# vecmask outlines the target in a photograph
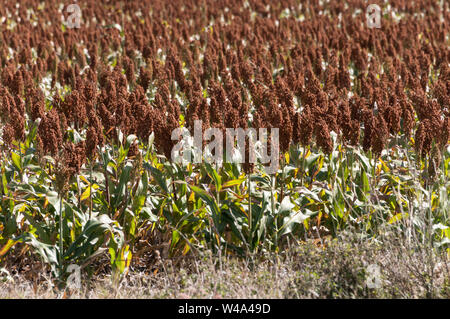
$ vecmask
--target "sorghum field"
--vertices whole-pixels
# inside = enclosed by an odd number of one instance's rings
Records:
[[[3,0],[0,11],[0,297],[195,297],[359,298],[372,297],[450,297],[450,2],[441,0],[342,1],[310,0],[182,0],[76,1],[82,19],[73,27],[77,12],[66,10],[73,1]],[[268,172],[264,163],[247,160],[242,163],[176,162],[170,154],[178,141],[170,139],[174,128],[185,128],[194,135],[194,121],[202,120],[201,133],[210,128],[255,128],[279,129],[279,143],[267,138],[266,143],[279,148],[277,172]],[[380,28],[367,27],[366,8],[377,3],[381,9]],[[367,283],[376,268],[375,286]],[[244,156],[254,146],[247,144]],[[69,286],[78,280],[78,289]]]

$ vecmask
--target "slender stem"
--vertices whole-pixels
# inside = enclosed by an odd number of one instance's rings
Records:
[[[271,181],[271,211],[273,215],[274,213],[275,227],[276,230],[275,235],[275,246],[277,246],[278,242],[278,216],[275,216],[275,200],[274,196],[275,180],[275,175],[271,175],[270,177]]]
[[[89,193],[90,204],[89,207],[89,219],[93,218],[92,217],[92,210],[93,206],[92,201],[92,178],[93,164],[91,161],[90,166],[90,176]]]
[[[220,210],[220,195],[218,187],[218,185],[216,185],[216,199],[219,210]],[[217,162],[216,163],[216,171],[219,176],[219,166]]]
[[[253,226],[252,223],[252,215],[251,198],[251,194],[252,196],[251,189],[251,173],[250,173],[247,175],[248,179],[248,194],[249,212],[249,218],[248,216],[249,222],[249,239],[250,249],[252,245],[252,240],[253,236],[252,231]]]
[[[109,186],[108,175],[107,168],[105,168],[104,172],[105,180],[106,196],[108,204],[108,211],[111,207],[110,206],[111,202],[110,197]],[[113,212],[111,212],[111,216],[113,216]]]
[[[81,210],[81,191],[80,182],[80,178],[77,174],[76,178],[78,198],[78,209]]]
[[[302,161],[301,166],[302,164],[301,173],[301,184],[303,187],[304,176],[306,175],[305,172],[305,164],[307,149],[305,145],[303,148]]]
[[[60,198],[59,215],[59,258],[60,270],[61,270],[60,274],[62,274],[63,264],[63,198],[62,194],[60,194]]]
[[[175,183],[176,182],[172,181],[172,188],[174,201],[177,202],[178,200],[177,196],[177,192],[176,188]]]
[[[281,161],[281,184],[280,203],[283,200],[284,196],[285,176],[284,168],[285,166],[285,159],[283,154],[283,157]]]
[[[354,159],[353,152],[353,148],[351,148],[350,151],[350,172],[351,180],[353,183],[353,165]]]
[[[219,265],[221,273],[222,275],[223,271],[222,254],[222,250],[221,243],[219,240],[218,250],[219,256]],[[216,185],[216,197],[217,205],[219,213],[221,212],[220,197],[218,185]],[[219,169],[219,166],[217,162],[216,163],[216,171],[218,175],[219,173],[218,174]],[[221,284],[222,281],[222,276],[219,276],[219,280]],[[217,231],[217,234],[219,237],[220,240],[220,235]]]

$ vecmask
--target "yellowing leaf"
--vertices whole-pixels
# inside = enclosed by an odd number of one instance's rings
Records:
[[[391,171],[390,170],[384,161],[380,158],[379,159],[382,165],[383,171],[387,173],[387,172]]]
[[[195,193],[193,192],[192,191],[189,197],[189,201],[188,199],[189,202],[194,202],[195,200]]]
[[[91,187],[87,187],[86,189],[81,196],[80,201],[83,201],[90,197],[90,191]]]
[[[403,218],[407,217],[410,215],[407,213],[399,213],[395,215],[389,219],[388,223],[391,224],[392,224],[402,219]]]
[[[96,184],[91,185],[93,186],[88,186],[81,196],[80,200],[83,201],[90,197],[91,188],[95,190],[96,190],[100,187]]]
[[[17,242],[15,241],[14,241],[10,239],[9,239],[7,243],[0,251],[0,257],[6,254],[11,247]]]
[[[227,182],[223,184],[222,188],[225,188],[234,186],[242,184],[245,180],[245,178],[240,178],[242,179],[235,179]]]
[[[24,212],[28,206],[26,204],[22,204],[19,209],[18,211],[20,212]]]
[[[287,152],[286,151],[285,156],[286,163],[289,163],[290,157],[289,152]]]
[[[190,248],[189,244],[185,243],[187,244],[185,246],[182,254],[185,255],[189,252]]]
[[[129,247],[127,244],[126,259],[126,269],[128,270],[129,267],[131,263],[132,258],[132,254],[130,250],[129,251]]]
[[[308,150],[305,156],[305,159],[309,157],[311,154],[310,150],[308,148]]]
[[[88,185],[90,185],[90,183],[85,177],[81,175],[80,178],[80,179]]]

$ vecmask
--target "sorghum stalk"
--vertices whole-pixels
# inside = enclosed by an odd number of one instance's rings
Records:
[[[307,151],[306,145],[305,147],[304,145],[303,149],[302,164],[301,162],[302,167],[301,172],[301,185],[303,185],[303,182],[305,174],[305,163]]]
[[[93,164],[91,160],[90,167],[90,176],[89,193],[89,219],[93,218],[92,217],[92,184],[92,178]]]
[[[60,275],[62,274],[63,266],[63,196],[62,194],[58,195],[60,196],[59,217],[59,261],[60,271]]]
[[[281,162],[281,188],[280,199],[280,203],[281,203],[284,197],[284,193],[285,179],[285,169],[284,171],[285,164],[285,160],[284,153]]]
[[[219,210],[220,212],[220,196],[219,192],[218,185],[216,185],[216,199]],[[218,175],[219,170],[219,166],[217,162],[216,163],[216,171]]]
[[[222,257],[222,253],[221,244],[219,240],[218,252],[219,254],[219,264],[221,272],[221,274],[223,270]],[[220,200],[220,196],[219,192],[218,185],[216,185],[216,197],[217,205],[219,213],[219,215],[221,211]],[[216,161],[216,171],[218,174],[219,167],[218,163]],[[220,240],[220,236],[217,232],[217,234],[219,237]],[[220,282],[222,277],[220,277]]]
[[[247,175],[248,179],[248,194],[249,212],[248,218],[249,230],[249,240],[250,248],[251,248],[253,236],[252,233],[252,217],[251,198],[251,173],[250,173]]]
[[[271,210],[272,214],[275,214],[275,210],[274,191],[276,181],[275,176],[276,175],[270,175],[271,187]],[[279,243],[278,242],[278,216],[274,216],[275,224],[275,244]]]

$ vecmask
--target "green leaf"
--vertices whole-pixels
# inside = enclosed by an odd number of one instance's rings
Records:
[[[149,219],[152,222],[156,222],[158,221],[158,217],[157,216],[153,214],[152,210],[148,207],[143,207],[141,211],[141,214],[143,214],[145,218]]]
[[[9,194],[8,187],[8,183],[5,171],[5,170],[2,166],[2,182],[3,192],[6,196],[7,195]]]
[[[12,151],[11,156],[14,166],[21,172],[22,171],[21,158],[17,153],[13,152]]]
[[[190,185],[190,187],[207,205],[210,209],[212,213],[212,217],[216,227],[219,227],[219,221],[218,217],[220,213],[219,208],[216,203],[214,198],[204,190],[192,185]]]
[[[354,154],[356,154],[360,160],[363,165],[364,170],[367,172],[371,171],[370,170],[371,165],[370,164],[370,160],[364,155],[359,152],[360,151],[354,150]]]
[[[176,230],[175,229],[172,233],[171,248],[172,249],[174,248],[179,241],[181,237],[179,232]]]
[[[222,188],[226,188],[236,186],[242,184],[245,180],[246,182],[246,178],[242,178],[240,179],[235,179],[228,181],[222,185]]]
[[[281,232],[281,235],[285,235],[292,232],[295,224],[301,224],[310,217],[311,213],[305,214],[304,214],[300,211],[296,212],[293,212],[291,215],[284,218],[282,227],[280,228],[278,232]],[[310,211],[306,210],[304,210],[308,212]]]
[[[101,220],[92,219],[87,222],[84,226],[82,232],[76,239],[68,248],[64,255],[65,258],[74,260],[84,255],[86,257],[93,253],[92,248],[98,244],[100,239],[108,230],[112,231],[112,230],[109,224],[105,222],[105,219]]]
[[[58,193],[53,191],[49,191],[46,195],[46,198],[55,210],[55,211],[58,215],[60,212],[60,199]]]
[[[205,167],[208,173],[208,174],[214,181],[217,190],[219,193],[222,187],[221,178],[217,172],[209,163],[205,163]]]
[[[370,186],[368,178],[366,173],[363,169],[361,175],[363,190],[366,194],[367,193],[370,191]]]
[[[31,233],[26,233],[14,239],[17,241],[23,242],[33,247],[34,248],[34,252],[42,258],[44,262],[48,264],[51,268],[53,273],[57,274],[58,265],[59,265],[58,257],[59,251],[57,246],[46,244],[36,239]]]
[[[133,168],[132,164],[128,163],[127,163],[123,169],[119,179],[119,182],[114,192],[115,199],[113,203],[113,207],[118,207],[122,200],[125,195],[127,183],[129,182],[132,176],[131,177],[131,172]]]
[[[290,212],[295,206],[291,201],[289,196],[285,196],[282,201],[278,210],[278,214],[282,214],[286,212]]]
[[[410,215],[407,213],[399,213],[395,215],[389,219],[388,223],[391,224],[395,223],[404,218],[406,218]]]
[[[23,215],[31,225],[36,228],[37,232],[38,235],[40,240],[47,244],[54,244],[50,239],[48,231],[47,231],[34,219],[36,218],[25,213]]]
[[[167,188],[166,180],[163,176],[163,173],[159,170],[156,168],[152,166],[147,163],[144,163],[143,165],[145,169],[149,170],[153,177],[157,182],[160,187],[162,188],[165,193],[169,193],[168,186]]]

